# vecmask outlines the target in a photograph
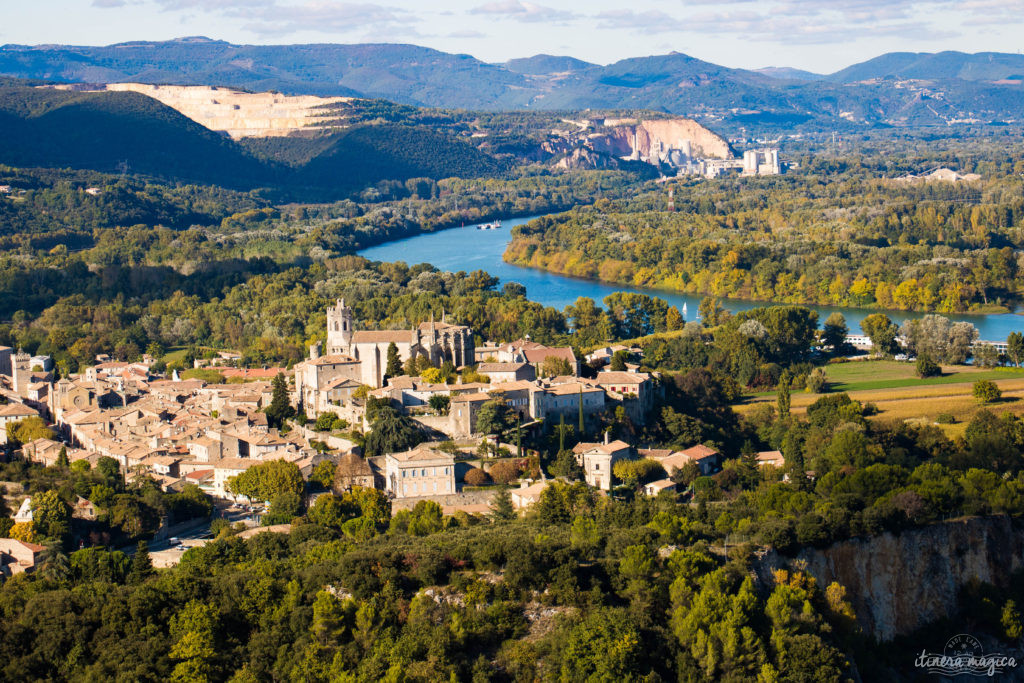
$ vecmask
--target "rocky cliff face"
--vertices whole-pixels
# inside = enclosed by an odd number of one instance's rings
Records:
[[[616,123],[605,132],[592,136],[590,142],[594,150],[621,157],[631,157],[651,163],[667,163],[678,166],[677,156],[724,159],[732,158],[733,153],[726,140],[693,120],[684,118]],[[673,152],[681,153],[673,156]]]
[[[284,136],[300,132],[305,133],[326,129],[332,119],[322,106],[349,101],[353,98],[304,96],[288,96],[277,93],[247,93],[226,88],[195,86],[152,85],[135,83],[116,83],[105,86],[107,90],[136,92],[155,99],[211,130],[223,132],[233,138]]]
[[[823,550],[804,551],[797,559],[807,563],[807,569],[824,587],[834,581],[844,585],[863,629],[883,642],[910,633],[932,622],[956,614],[959,589],[973,579],[999,586],[1007,586],[1014,572],[1024,567],[1024,520],[1000,516],[959,520],[906,531],[898,535],[886,534],[868,539],[842,542]],[[767,570],[786,564],[777,555],[769,554],[762,568]]]
[[[544,152],[554,155],[565,155],[554,166],[561,168],[620,168],[619,160],[641,161],[657,166],[666,165],[677,169],[685,167],[696,159],[729,159],[734,157],[733,151],[725,139],[691,119],[675,118],[652,120],[617,119],[566,121],[580,127],[578,131],[556,134],[541,145]]]

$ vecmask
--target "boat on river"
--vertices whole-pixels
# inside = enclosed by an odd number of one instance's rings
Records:
[[[477,226],[477,229],[482,230],[491,230],[500,229],[501,225],[500,221],[494,221],[489,223],[484,223]]]

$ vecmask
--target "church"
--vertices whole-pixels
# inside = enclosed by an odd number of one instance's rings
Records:
[[[421,323],[413,330],[385,330],[375,331],[354,329],[351,307],[345,305],[344,299],[339,299],[336,304],[327,310],[327,355],[347,355],[360,363],[360,382],[374,388],[382,388],[387,362],[388,346],[394,342],[403,363],[411,357],[423,355],[427,357],[433,365],[438,366],[447,360],[457,367],[475,362],[475,348],[472,330],[468,326],[448,324],[443,316],[441,322],[430,321]]]

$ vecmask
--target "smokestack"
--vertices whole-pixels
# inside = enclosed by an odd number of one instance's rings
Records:
[[[606,430],[604,433],[604,444],[607,445],[610,443],[610,431]]]

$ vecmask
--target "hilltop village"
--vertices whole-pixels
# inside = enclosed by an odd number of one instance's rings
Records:
[[[291,368],[248,369],[232,367],[238,356],[226,351],[194,362],[196,367],[218,376],[227,383],[155,373],[151,355],[137,362],[118,362],[101,355],[81,373],[57,379],[50,359],[0,346],[0,440],[14,439],[21,426],[34,424],[51,433],[16,445],[25,459],[51,468],[64,458],[70,466],[84,459],[94,469],[102,458],[114,459],[126,481],[147,477],[171,494],[193,484],[223,506],[237,503],[263,505],[269,502],[240,493],[234,481],[252,467],[278,459],[294,464],[307,479],[327,462],[334,473],[333,488],[338,494],[360,486],[380,489],[398,511],[425,499],[437,502],[447,513],[484,511],[496,490],[479,485],[490,480],[487,469],[513,470],[495,477],[505,483],[520,481],[511,498],[520,509],[536,501],[550,479],[522,444],[529,433],[575,428],[583,438],[571,449],[579,472],[588,485],[605,493],[613,487],[616,462],[646,458],[662,463],[667,478],[649,483],[644,490],[653,495],[682,483],[679,473],[691,464],[700,475],[718,470],[719,452],[698,444],[686,450],[645,451],[614,435],[616,423],[642,425],[649,417],[659,391],[659,376],[638,371],[637,348],[606,347],[579,359],[571,347],[550,347],[525,339],[475,345],[473,331],[464,325],[430,319],[409,330],[358,330],[343,299],[328,310],[326,345],[312,344],[308,358]],[[360,443],[373,428],[367,407],[391,409],[421,434],[414,447],[367,457]],[[275,421],[277,394],[285,395],[290,421]],[[486,453],[483,469],[464,463]],[[454,370],[454,380],[447,382],[442,369]]]

